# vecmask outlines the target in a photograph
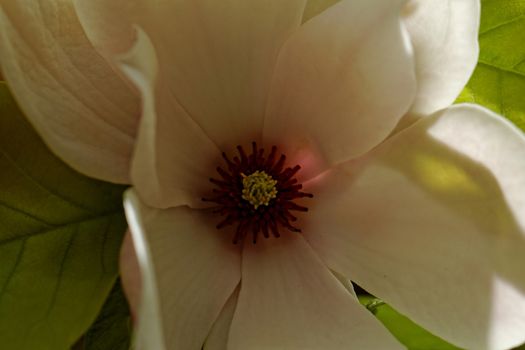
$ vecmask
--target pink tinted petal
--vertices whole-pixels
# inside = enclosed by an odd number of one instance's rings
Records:
[[[373,316],[356,301],[355,297],[346,290],[319,259],[301,236],[289,232],[278,239],[261,239],[255,246],[248,240],[244,247],[242,265],[242,283],[238,301],[230,331],[228,350],[297,349],[317,349],[330,350],[353,349],[368,350],[386,349],[390,350],[403,348]]]
[[[122,69],[141,90],[143,98],[143,112],[132,164],[132,180],[135,188],[145,202],[154,207],[163,208],[185,205],[196,207],[203,206],[202,196],[210,186],[208,179],[214,172],[214,163],[220,160],[220,151],[203,131],[172,96],[163,76],[159,74],[156,53],[148,37],[142,30],[138,29],[138,39],[134,47],[122,60]]]
[[[420,325],[453,344],[469,349],[508,349],[525,341],[525,276],[522,268],[525,264],[525,199],[525,139],[522,133],[501,117],[479,107],[467,105],[459,105],[422,120],[389,140],[361,160],[345,164],[307,184],[307,189],[316,195],[305,225],[305,237],[330,267],[355,281],[373,294],[381,298]]]
[[[410,0],[403,13],[404,22],[410,34],[410,38],[414,47],[418,88],[416,98],[410,112],[412,116],[417,115],[427,115],[452,104],[468,81],[476,65],[479,51],[478,38],[478,33],[480,17],[480,0]]]
[[[129,183],[129,166],[139,113],[138,96],[114,71],[107,61],[100,57],[86,37],[70,2],[54,0],[48,1],[6,0],[0,4],[0,64],[10,87],[29,119],[53,151],[75,169],[88,175],[113,182]]]
[[[142,289],[142,283],[140,271],[140,268],[132,239],[131,234],[127,232],[122,243],[119,261],[121,283],[128,302],[133,320],[136,320],[138,309],[140,304]]]
[[[405,1],[361,0],[344,0],[308,21],[293,35],[283,48],[274,75],[264,127],[265,142],[280,144],[287,147],[287,152],[294,161],[299,161],[305,150],[313,150],[325,162],[316,166],[321,169],[364,153],[385,139],[411,104],[415,91],[414,68],[410,45],[405,31],[401,23],[400,11]],[[308,170],[314,173],[320,169]]]
[[[240,279],[240,251],[229,242],[229,237],[218,235],[213,224],[206,213],[182,207],[166,210],[153,209],[142,204],[132,189],[125,193],[125,207],[142,275],[142,299],[138,314],[136,341],[138,349],[169,349],[201,349],[211,328]]]
[[[214,0],[195,1],[191,0],[161,1],[136,0],[124,5],[124,11],[105,0],[93,0],[81,5],[77,2],[80,15],[92,38],[96,39],[99,47],[113,46],[103,41],[109,35],[99,34],[105,31],[122,35],[124,41],[129,41],[129,23],[135,23],[142,27],[151,40],[159,61],[159,74],[166,81],[163,89],[168,90],[172,100],[176,100],[204,131],[222,150],[247,141],[260,139],[269,86],[278,53],[285,40],[300,24],[306,0],[252,0],[230,0],[218,2]],[[104,13],[103,18],[94,19],[100,13]],[[170,138],[169,134],[158,137]]]

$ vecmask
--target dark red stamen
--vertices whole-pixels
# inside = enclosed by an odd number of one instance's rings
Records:
[[[300,191],[302,187],[294,177],[302,167],[298,165],[292,168],[284,168],[287,156],[283,155],[277,158],[277,147],[273,146],[268,156],[264,157],[264,148],[259,148],[253,141],[251,154],[247,155],[242,146],[237,146],[239,156],[235,156],[231,159],[223,152],[222,157],[227,165],[226,169],[219,166],[216,170],[220,176],[219,180],[211,177],[210,182],[217,186],[212,192],[214,196],[201,199],[206,202],[212,202],[216,204],[213,212],[225,217],[217,225],[217,230],[232,225],[237,225],[233,240],[234,245],[243,239],[250,232],[253,238],[253,243],[256,243],[260,232],[264,238],[268,238],[272,235],[277,238],[281,236],[280,227],[293,232],[302,232],[299,228],[291,224],[297,221],[297,217],[293,215],[291,211],[307,212],[307,208],[292,202],[296,199],[303,198],[313,198],[312,194]],[[248,201],[243,198],[243,177],[256,171],[263,171],[277,181],[276,185],[277,195],[266,205],[261,205],[256,208]]]

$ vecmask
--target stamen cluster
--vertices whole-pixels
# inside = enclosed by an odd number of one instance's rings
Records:
[[[236,146],[239,154],[231,159],[223,152],[222,156],[227,166],[226,170],[220,166],[216,169],[221,179],[210,178],[210,182],[217,186],[213,190],[214,197],[203,198],[203,201],[216,203],[213,213],[219,214],[225,218],[217,225],[217,229],[236,224],[236,228],[233,243],[235,244],[242,240],[250,232],[253,237],[253,243],[257,242],[258,236],[261,232],[265,238],[269,238],[270,234],[277,238],[281,236],[280,229],[284,228],[293,232],[301,232],[301,230],[292,224],[298,218],[291,213],[292,211],[307,212],[307,208],[298,204],[293,201],[305,197],[312,198],[313,194],[301,192],[302,186],[295,177],[301,166],[289,167],[285,168],[286,156],[282,154],[277,159],[277,147],[273,146],[270,153],[266,156],[263,148],[258,148],[257,144],[253,141],[251,154],[247,155],[242,146]],[[261,187],[264,191],[261,196]]]
[[[256,210],[261,205],[268,206],[271,200],[277,196],[277,191],[276,187],[277,181],[263,171],[258,170],[248,176],[241,174],[243,178],[242,181],[243,184],[242,197],[253,205]]]

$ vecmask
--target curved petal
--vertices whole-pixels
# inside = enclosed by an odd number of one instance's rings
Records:
[[[321,349],[325,350],[356,349],[368,350],[387,349],[391,350],[403,348],[381,324],[363,307],[355,299],[319,259],[301,236],[289,233],[278,239],[265,239],[255,245],[248,241],[244,247],[242,263],[242,283],[238,301],[230,331],[228,349],[232,350],[297,349]]]
[[[110,1],[96,0],[91,1],[79,0],[69,0],[73,3],[80,21],[89,39],[101,54],[108,59],[112,60],[115,55],[123,54],[128,51],[133,45],[136,39],[136,32],[134,26],[140,24],[148,15],[148,2],[139,0],[114,0]]]
[[[122,59],[122,69],[139,88],[143,96],[142,115],[132,163],[131,175],[133,184],[143,200],[149,205],[158,208],[174,207],[180,205],[189,205],[193,207],[202,207],[204,203],[201,199],[209,185],[209,176],[214,173],[213,161],[220,161],[220,152],[199,126],[172,97],[164,77],[159,74],[156,52],[146,34],[139,27],[136,45]]]
[[[240,280],[240,251],[215,231],[214,225],[208,219],[205,213],[183,207],[166,210],[153,209],[142,204],[133,190],[128,190],[125,195],[125,207],[142,275],[142,301],[138,313],[136,343],[137,349],[201,349],[208,334],[223,307]]]
[[[367,151],[385,139],[408,109],[415,94],[415,84],[414,69],[410,45],[401,22],[400,13],[404,1],[362,0],[343,0],[304,24],[283,47],[274,75],[264,127],[265,142],[283,145],[292,159],[298,162],[305,152],[312,152],[328,164],[318,164],[320,168],[347,160]]]
[[[204,345],[203,350],[228,350],[228,340],[229,332],[231,324],[234,314],[238,299],[239,291],[238,287],[232,295],[231,295],[213,326],[208,336]]]
[[[86,37],[69,1],[51,1],[5,0],[0,4],[0,64],[10,87],[27,116],[52,150],[75,169],[88,175],[112,182],[129,183],[129,166],[139,114],[138,96],[113,70],[106,60],[99,56]]]
[[[300,24],[306,0],[257,0],[253,1],[237,0],[221,1],[219,6],[216,0],[202,0],[153,1],[140,0],[132,1],[133,10],[120,12],[119,7],[109,4],[104,0],[94,0],[78,8],[90,33],[105,31],[106,25],[100,20],[90,20],[89,16],[105,12],[105,17],[111,17],[111,23],[107,25],[112,32],[123,33],[125,40],[129,40],[129,32],[123,29],[122,24],[130,23],[130,18],[136,18],[137,23],[151,39],[159,60],[159,74],[165,78],[166,89],[214,142],[223,150],[254,140],[259,142],[271,76],[280,47],[289,36]],[[132,12],[136,8],[142,11],[138,13]],[[91,34],[100,39],[102,35]]]
[[[459,105],[422,120],[389,140],[361,160],[345,164],[308,183],[307,190],[315,193],[315,203],[306,217],[305,234],[310,243],[330,267],[355,281],[373,294],[380,297],[416,322],[444,339],[466,349],[508,349],[525,341],[525,275],[522,268],[525,264],[525,201],[522,196],[525,191],[525,136],[501,117],[477,106]]]
[[[478,34],[480,15],[480,0],[410,0],[405,9],[403,18],[410,35],[414,49],[418,89],[414,103],[410,111],[411,116],[418,115],[429,115],[452,104],[468,81],[476,65],[479,53]]]
[[[142,277],[140,272],[140,268],[130,232],[127,232],[123,240],[120,253],[119,262],[121,284],[130,308],[131,315],[134,323],[137,317],[138,310],[142,296]]]

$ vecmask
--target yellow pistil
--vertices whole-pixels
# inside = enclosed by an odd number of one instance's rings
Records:
[[[242,197],[244,199],[254,206],[255,209],[262,205],[268,206],[270,201],[277,196],[277,191],[276,187],[277,181],[275,180],[269,175],[263,171],[257,171],[247,176],[248,175],[241,174],[243,178],[242,180],[243,184]]]

